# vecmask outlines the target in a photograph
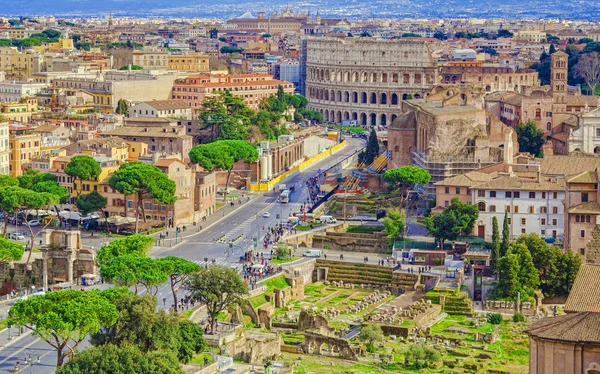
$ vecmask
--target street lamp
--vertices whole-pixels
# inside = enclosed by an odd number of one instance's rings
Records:
[[[38,363],[39,364],[41,360],[40,361],[40,356],[38,355],[33,354],[29,349],[25,357],[25,364],[28,364],[30,368],[30,373],[33,373],[33,368],[34,364]]]

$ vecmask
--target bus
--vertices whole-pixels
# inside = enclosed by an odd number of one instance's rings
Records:
[[[289,202],[289,198],[290,192],[289,190],[285,190],[280,194],[279,198],[279,202],[282,203],[287,203]]]

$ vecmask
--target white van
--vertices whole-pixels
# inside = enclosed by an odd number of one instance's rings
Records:
[[[308,250],[303,253],[303,257],[321,257],[321,250]]]
[[[321,223],[325,223],[329,224],[332,223],[336,223],[337,221],[336,219],[331,216],[325,215],[324,215],[320,217],[320,221]]]

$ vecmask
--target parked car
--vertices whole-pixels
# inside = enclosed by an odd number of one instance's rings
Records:
[[[262,215],[263,218],[270,218],[270,216],[271,216],[269,212],[264,212]]]
[[[29,226],[33,227],[36,226],[40,226],[40,222],[37,220],[32,220],[28,221]]]
[[[304,258],[305,257],[321,257],[321,250],[308,250],[303,253]]]
[[[320,217],[320,222],[323,223],[329,224],[333,223],[337,223],[337,220],[331,216],[324,215]]]
[[[24,240],[25,238],[23,234],[19,233],[10,233],[9,235],[9,239],[20,240]]]
[[[23,224],[23,220],[21,219],[17,219],[14,217],[10,217],[8,221],[10,222],[8,223],[21,225]]]

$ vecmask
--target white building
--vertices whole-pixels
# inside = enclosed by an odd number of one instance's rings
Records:
[[[0,123],[0,175],[10,175],[10,157],[9,134],[9,126],[10,126],[8,122],[3,122],[5,123]]]
[[[479,217],[475,227],[476,234],[490,239],[492,235],[492,217],[497,217],[499,227],[501,232],[505,213],[507,212],[509,221],[510,233],[510,238],[517,238],[523,234],[535,233],[542,238],[554,237],[560,240],[564,239],[564,208],[563,203],[565,186],[562,178],[540,177],[539,173],[537,178],[526,178],[514,175],[505,175],[476,186],[472,187],[472,196],[473,204],[479,208]]]
[[[471,49],[456,49],[452,51],[452,59],[455,61],[476,60],[477,56],[477,52],[475,50]]]
[[[130,108],[129,113],[131,117],[152,117],[175,118],[188,120],[192,120],[192,108],[183,100],[170,99],[168,100],[156,100],[148,101],[137,104]]]
[[[25,97],[35,95],[48,86],[44,83],[5,81],[0,81],[0,102],[18,102]]]
[[[578,128],[570,132],[567,141],[567,145],[569,153],[576,151],[587,153],[600,154],[600,108],[583,114],[578,120]]]

